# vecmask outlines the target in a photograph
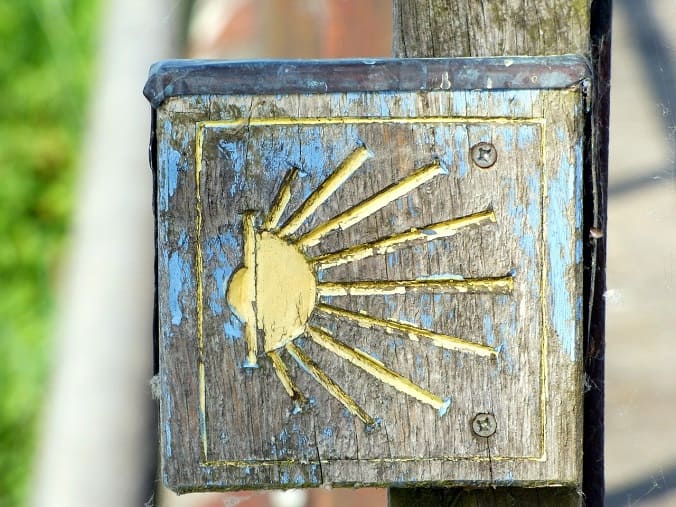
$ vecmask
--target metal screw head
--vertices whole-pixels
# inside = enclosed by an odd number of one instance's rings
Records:
[[[489,168],[495,164],[497,160],[497,149],[490,143],[484,142],[480,142],[471,147],[471,158],[476,165],[482,168]]]
[[[492,436],[495,432],[497,428],[497,424],[495,418],[493,414],[487,413],[479,413],[473,418],[472,423],[472,429],[475,434],[480,437],[488,437]]]

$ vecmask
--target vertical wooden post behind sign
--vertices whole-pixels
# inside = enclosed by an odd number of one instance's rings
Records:
[[[471,57],[526,55],[581,54],[590,59],[594,75],[591,124],[588,128],[584,182],[584,332],[586,392],[584,402],[584,463],[582,491],[563,490],[559,488],[524,489],[516,488],[500,488],[492,490],[430,489],[390,489],[390,506],[468,505],[602,505],[604,492],[603,477],[603,414],[604,336],[605,242],[610,52],[610,35],[612,0],[580,0],[570,1],[538,0],[504,0],[500,2],[485,0],[393,0],[394,11],[393,50],[396,57]]]

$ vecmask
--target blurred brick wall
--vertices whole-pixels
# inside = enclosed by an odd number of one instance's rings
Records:
[[[197,0],[188,34],[188,56],[195,58],[332,58],[389,56],[391,52],[392,8],[391,0]]]

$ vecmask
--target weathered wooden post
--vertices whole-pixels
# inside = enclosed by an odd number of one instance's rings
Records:
[[[580,56],[414,59],[312,62],[165,62],[153,68],[145,91],[153,107],[152,161],[156,174],[159,378],[164,482],[177,491],[333,485],[484,487],[471,501],[485,504],[506,492],[485,487],[547,488],[511,490],[508,496],[522,502],[543,498],[575,505],[582,478],[584,356],[585,319],[598,279],[583,271],[583,261],[594,258],[603,206],[592,199],[604,185],[592,176],[590,132],[593,84],[585,50]],[[440,10],[417,15],[414,3],[395,4],[397,18],[429,31],[450,34]],[[458,496],[455,490],[392,490],[392,504],[425,505]],[[505,2],[482,17],[467,11],[466,37],[472,38],[488,18],[507,25],[519,9]],[[395,46],[417,51],[422,45],[401,30]],[[578,7],[574,24],[580,34],[590,12]],[[517,46],[514,55],[543,51]],[[532,26],[561,17],[551,12]],[[441,38],[430,46],[447,53]],[[556,45],[549,53],[569,52]],[[530,30],[523,37],[543,38]]]

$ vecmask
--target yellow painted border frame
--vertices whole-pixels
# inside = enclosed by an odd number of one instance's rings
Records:
[[[547,359],[549,338],[545,324],[547,285],[547,260],[545,244],[546,231],[547,167],[546,148],[547,122],[545,117],[446,117],[442,116],[422,117],[346,117],[329,118],[319,117],[244,118],[229,120],[208,120],[195,123],[195,147],[196,249],[197,313],[199,424],[202,457],[201,466],[233,467],[242,468],[254,466],[307,465],[346,461],[385,463],[437,461],[447,462],[460,461],[486,462],[491,461],[530,461],[543,462],[547,460],[546,437],[548,402],[548,370]],[[204,313],[203,286],[203,261],[201,241],[202,219],[201,188],[201,174],[204,133],[205,128],[230,128],[258,126],[293,125],[378,124],[384,123],[405,124],[419,124],[424,123],[521,125],[534,124],[540,127],[541,189],[541,221],[542,225],[541,250],[541,302],[540,393],[540,456],[487,456],[481,455],[461,456],[371,458],[324,460],[291,459],[285,460],[209,460],[207,450],[206,411],[206,388],[204,354],[203,317]]]

